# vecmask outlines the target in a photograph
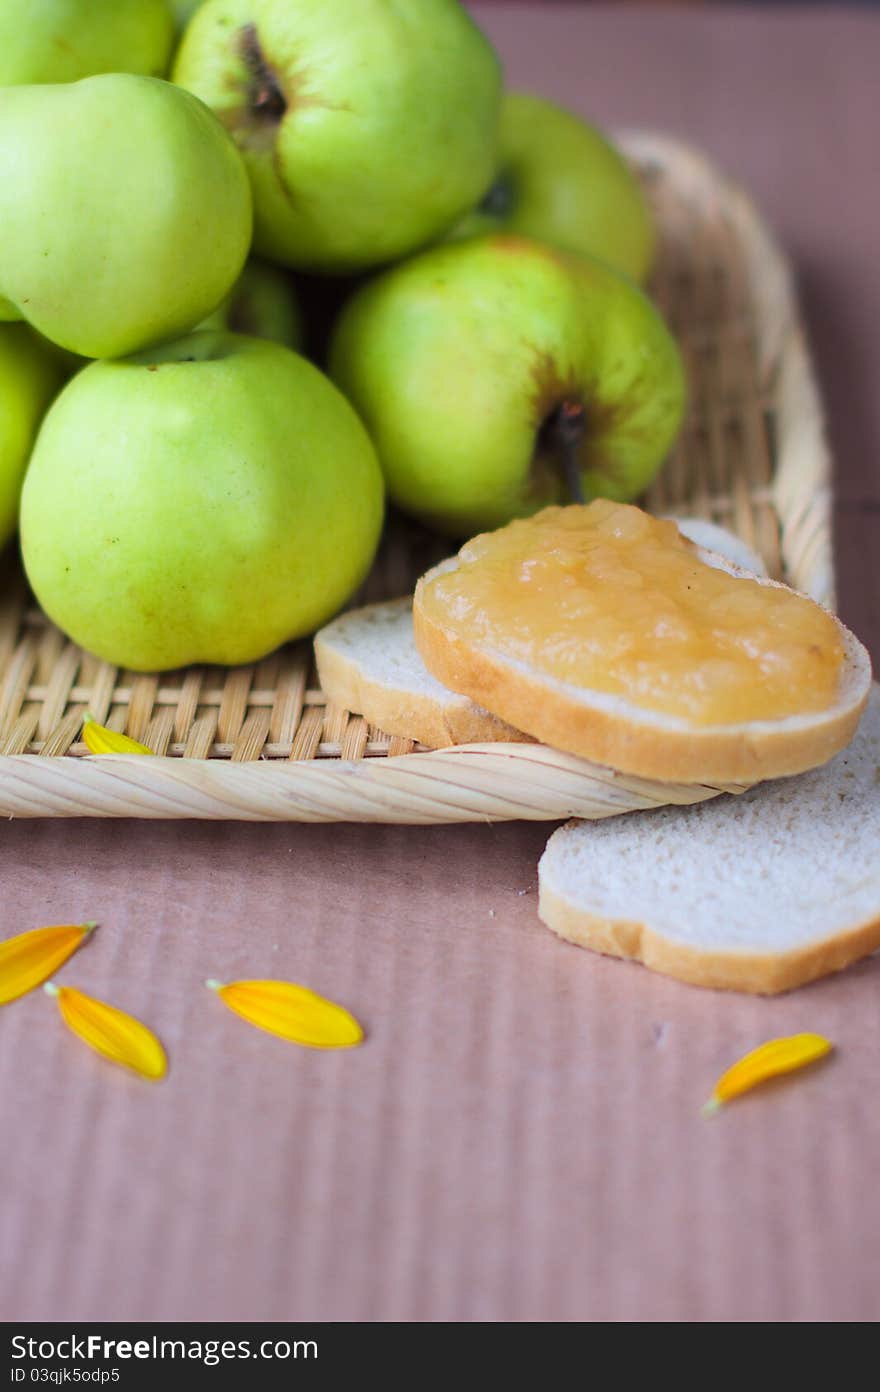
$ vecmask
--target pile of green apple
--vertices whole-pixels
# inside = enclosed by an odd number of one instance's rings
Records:
[[[113,663],[138,670],[251,661],[322,624],[349,599],[374,560],[386,498],[449,536],[464,536],[572,497],[635,497],[661,464],[680,423],[684,392],[679,353],[639,283],[650,269],[654,232],[641,189],[623,160],[595,129],[541,99],[504,92],[497,54],[458,0],[29,0],[0,0],[0,542],[19,528],[27,575],[45,612],[80,645]],[[298,301],[297,284],[332,286],[322,302],[340,302],[319,368],[299,350],[323,336]]]

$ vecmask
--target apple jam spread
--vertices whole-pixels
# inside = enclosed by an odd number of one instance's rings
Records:
[[[627,699],[642,707],[704,725],[770,719],[827,709],[835,699],[844,653],[836,624],[822,608],[804,597],[732,575],[702,562],[673,522],[655,519],[634,506],[599,500],[585,506],[549,507],[535,516],[473,539],[461,549],[458,568],[424,586],[423,611],[452,634],[527,664],[540,674]]]

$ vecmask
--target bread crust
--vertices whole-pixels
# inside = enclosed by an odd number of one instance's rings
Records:
[[[574,905],[539,878],[538,914],[543,923],[563,939],[606,955],[638,961],[656,972],[702,987],[764,995],[777,995],[841,970],[880,948],[880,916],[824,939],[779,953],[705,951],[670,939],[646,923],[600,917]]]
[[[406,692],[369,677],[357,663],[341,653],[319,633],[314,642],[315,659],[322,689],[337,706],[362,715],[385,733],[416,741],[430,748],[442,748],[458,744],[501,742],[534,742],[531,738],[465,699],[454,699],[447,708],[434,698],[419,692]]]
[[[416,645],[426,666],[438,680],[546,744],[631,774],[655,780],[688,783],[749,783],[800,773],[825,763],[851,741],[870,692],[871,666],[867,651],[836,617],[845,650],[844,669],[845,690],[838,705],[808,721],[767,721],[725,726],[687,727],[685,722],[661,722],[619,697],[608,710],[609,701],[591,703],[589,690],[569,687],[521,668],[493,651],[470,645],[425,615],[421,603],[424,584],[451,565],[446,561],[417,582],[413,614]],[[747,573],[716,555],[695,547],[700,559],[744,578]],[[759,583],[786,589],[779,582],[748,575]]]

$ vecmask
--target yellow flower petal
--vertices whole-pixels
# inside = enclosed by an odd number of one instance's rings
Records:
[[[810,1032],[769,1041],[747,1054],[726,1071],[717,1082],[709,1099],[703,1107],[703,1114],[708,1115],[733,1098],[768,1080],[802,1068],[826,1056],[833,1048],[833,1044],[822,1036]]]
[[[97,925],[93,922],[83,924],[51,926],[28,931],[0,943],[0,1004],[5,1004],[21,996],[44,982],[65,963]]]
[[[75,988],[55,986],[51,981],[43,988],[56,998],[64,1021],[73,1032],[92,1048],[110,1060],[128,1068],[151,1080],[160,1080],[167,1073],[167,1058],[162,1045],[154,1033],[136,1019],[122,1011],[96,999]]]
[[[344,1008],[295,983],[275,980],[243,980],[224,985],[214,979],[204,983],[219,995],[227,1007],[255,1026],[292,1042],[318,1049],[353,1047],[363,1040],[364,1032],[355,1018]]]
[[[153,751],[144,745],[126,735],[109,729],[96,722],[89,712],[85,712],[82,737],[90,752],[94,754],[119,753],[128,754],[153,755]]]

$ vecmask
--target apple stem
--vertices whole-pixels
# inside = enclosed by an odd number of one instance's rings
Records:
[[[248,91],[248,106],[255,115],[279,121],[286,111],[287,104],[275,73],[266,61],[258,36],[256,25],[251,22],[243,25],[239,33],[239,52],[249,76]]]
[[[582,482],[579,455],[586,429],[586,411],[583,403],[575,398],[565,398],[559,403],[545,423],[547,443],[556,454],[572,502],[584,504],[585,500]]]

